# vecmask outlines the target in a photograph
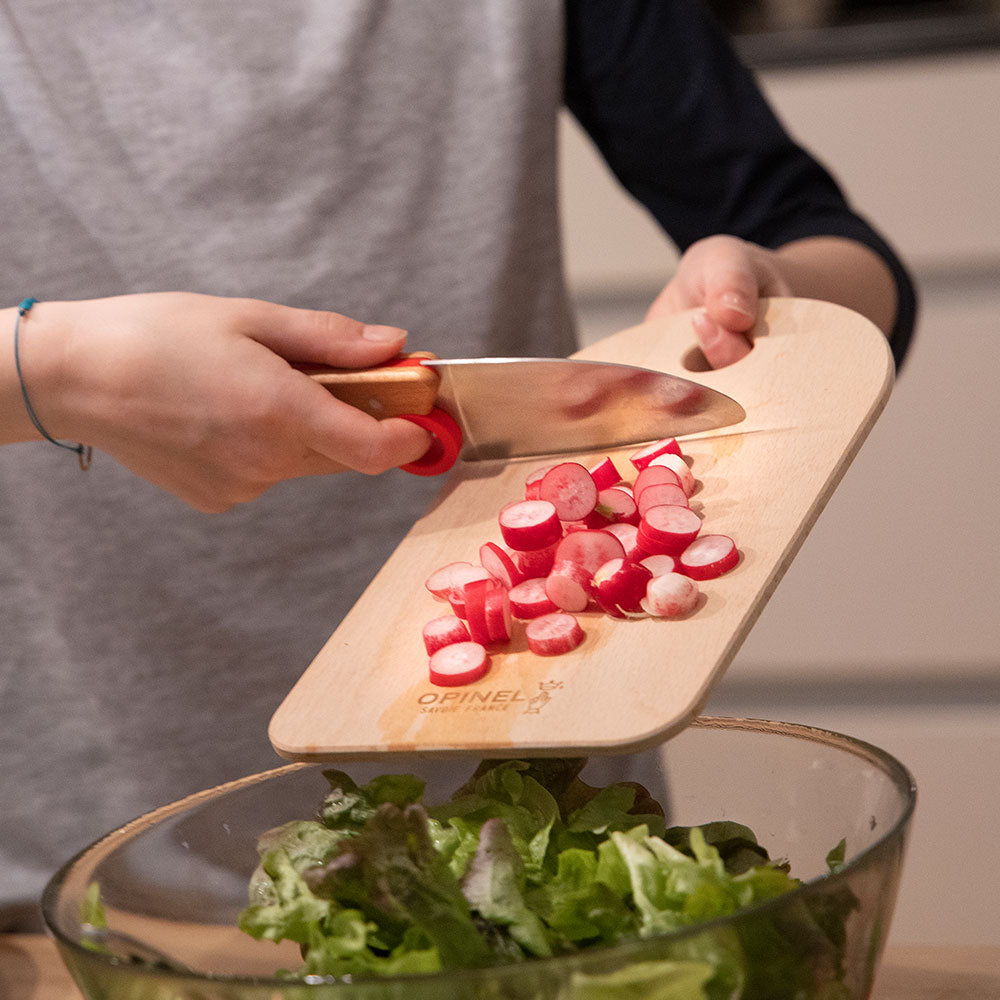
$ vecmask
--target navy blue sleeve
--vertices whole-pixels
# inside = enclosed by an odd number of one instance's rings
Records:
[[[893,248],[869,222],[852,210],[829,171],[789,136],[767,103],[749,69],[738,58],[728,36],[700,0],[566,0],[565,102],[626,190],[646,207],[681,251],[706,235],[729,234],[772,248],[808,236],[829,235],[851,238],[870,247],[887,262],[897,285],[897,320],[889,340],[898,369],[901,365],[916,322],[916,294],[912,280]]]

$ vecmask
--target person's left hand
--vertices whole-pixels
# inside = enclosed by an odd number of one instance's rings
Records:
[[[683,255],[674,276],[650,307],[646,316],[648,320],[695,308],[692,325],[706,359],[714,369],[729,365],[749,353],[751,346],[748,333],[755,321],[759,297],[791,295],[790,287],[781,272],[776,252],[731,236],[717,235],[695,242]]]

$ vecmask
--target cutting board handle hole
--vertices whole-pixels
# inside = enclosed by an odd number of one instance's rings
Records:
[[[700,347],[696,345],[687,350],[681,359],[681,364],[686,371],[693,373],[701,373],[711,371],[712,369]]]

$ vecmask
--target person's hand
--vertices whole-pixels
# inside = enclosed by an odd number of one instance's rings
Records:
[[[746,355],[751,348],[748,332],[755,323],[759,297],[790,295],[792,290],[780,270],[778,253],[734,237],[720,235],[706,238],[693,244],[683,255],[674,276],[650,307],[646,319],[652,319],[695,308],[692,324],[700,346],[709,364],[714,368],[726,366]]]
[[[430,445],[429,433],[405,419],[377,420],[340,401],[288,362],[358,367],[378,364],[396,355],[404,346],[406,332],[393,327],[371,326],[335,313],[296,309],[256,300],[219,298],[185,293],[156,293],[74,302],[39,302],[25,324],[21,354],[35,409],[45,427],[55,437],[84,442],[202,511],[217,512],[255,498],[282,479],[354,469],[372,475],[420,458]]]

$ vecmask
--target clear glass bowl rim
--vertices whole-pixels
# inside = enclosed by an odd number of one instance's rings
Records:
[[[698,728],[766,733],[819,743],[856,755],[879,767],[890,778],[904,802],[900,815],[877,839],[842,865],[835,875],[824,874],[805,881],[799,887],[776,898],[742,909],[737,913],[666,934],[594,949],[610,960],[620,956],[625,962],[630,952],[660,941],[681,941],[754,914],[762,914],[808,895],[833,878],[861,868],[909,827],[916,804],[917,787],[911,772],[893,755],[869,742],[838,732],[804,724],[738,717],[700,716],[692,720],[689,728]],[[226,794],[291,773],[317,767],[315,762],[297,762],[238,778],[153,809],[85,846],[56,871],[42,892],[42,913],[47,929],[60,946],[84,960],[138,975],[142,968],[84,946],[63,931],[56,916],[62,886],[78,862],[110,839],[127,838],[135,827],[148,828],[160,821]],[[373,977],[355,981],[333,977],[312,977],[301,979],[209,973],[190,970],[156,968],[148,970],[156,976],[188,983],[211,983],[233,987],[319,989],[341,986],[346,991],[366,985],[415,982],[446,987],[449,981],[468,983],[470,978],[507,976],[529,964],[533,967],[558,966],[578,959],[583,952],[545,958],[533,958],[516,964],[418,974]]]

